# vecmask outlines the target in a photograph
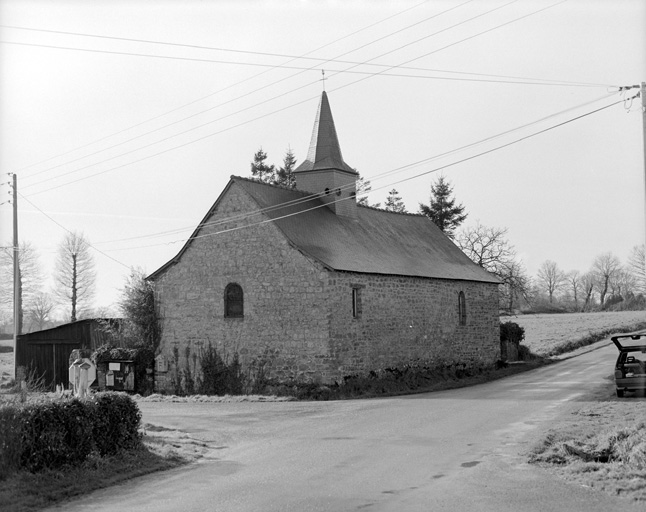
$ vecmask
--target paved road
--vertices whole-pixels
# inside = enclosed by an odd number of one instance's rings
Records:
[[[571,484],[525,463],[524,453],[568,401],[585,401],[587,390],[606,386],[617,350],[610,346],[538,370],[472,388],[386,399],[312,403],[225,403],[184,404],[140,403],[145,422],[180,429],[211,447],[206,459],[189,467],[144,477],[56,508],[76,512],[124,510],[142,512],[183,511],[284,512],[372,510],[376,511],[577,511],[644,510],[642,506]]]

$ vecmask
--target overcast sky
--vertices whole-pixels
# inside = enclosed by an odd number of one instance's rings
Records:
[[[322,88],[322,69],[344,159],[374,185],[370,203],[383,202],[389,189],[397,188],[410,212],[418,212],[419,202],[428,202],[431,184],[442,172],[470,216],[465,223],[504,228],[531,276],[546,259],[555,260],[563,270],[588,270],[595,256],[610,250],[625,262],[632,247],[644,242],[644,172],[640,99],[627,100],[639,90],[618,91],[646,80],[646,4],[643,0],[215,1],[70,1],[0,0],[0,207],[0,233],[3,246],[11,242],[11,210],[7,172],[18,174],[20,239],[37,247],[45,273],[51,273],[57,246],[67,230],[83,232],[97,250],[98,307],[115,302],[130,267],[141,267],[150,274],[175,255],[233,175],[248,176],[253,153],[262,147],[277,166],[290,146],[299,162],[305,157]]]

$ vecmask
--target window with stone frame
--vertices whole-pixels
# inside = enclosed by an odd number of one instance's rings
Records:
[[[236,283],[230,283],[225,287],[224,298],[224,314],[225,318],[242,318],[244,315],[244,304],[242,287]]]
[[[458,313],[459,325],[467,325],[466,303],[464,291],[460,291],[458,295]]]

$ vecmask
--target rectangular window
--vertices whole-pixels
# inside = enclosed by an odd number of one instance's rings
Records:
[[[459,325],[463,326],[467,324],[466,307],[466,303],[464,291],[460,291],[458,297],[458,311]]]
[[[354,287],[352,289],[352,310],[353,318],[359,318],[361,315],[361,301],[360,288]]]

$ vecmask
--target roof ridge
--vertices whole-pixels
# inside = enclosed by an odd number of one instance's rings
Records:
[[[275,183],[269,183],[261,180],[257,178],[232,175],[231,174],[230,179],[234,180],[240,180],[271,187],[299,193],[304,196],[312,194],[305,191],[290,187],[281,184]]]
[[[397,212],[374,206],[357,203],[358,207],[364,208],[372,210],[394,214],[409,216],[418,217],[425,217],[427,216],[421,213],[405,212]]]

